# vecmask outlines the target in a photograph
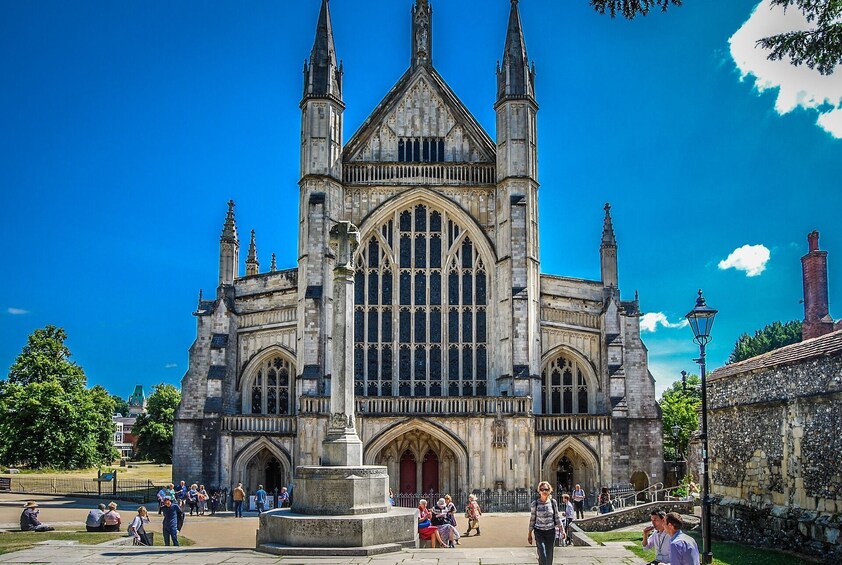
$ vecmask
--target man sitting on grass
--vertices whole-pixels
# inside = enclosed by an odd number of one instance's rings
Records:
[[[38,518],[39,510],[37,510],[38,504],[33,501],[28,501],[25,506],[20,518],[20,527],[22,531],[32,531],[41,532],[52,531],[56,528],[41,523]]]

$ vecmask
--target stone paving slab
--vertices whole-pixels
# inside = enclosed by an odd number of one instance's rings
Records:
[[[174,563],[185,565],[223,564],[228,565],[399,565],[409,564],[418,565],[533,565],[537,560],[535,550],[528,548],[448,549],[405,550],[399,553],[369,557],[338,558],[334,557],[314,558],[272,556],[249,550],[220,550],[212,548],[187,547],[183,548],[161,548],[78,546],[55,545],[46,543],[26,550],[0,555],[0,563],[42,563],[46,564],[81,563],[101,563],[135,565]],[[622,547],[569,547],[556,549],[554,563],[568,565],[644,565],[644,560],[635,557]]]

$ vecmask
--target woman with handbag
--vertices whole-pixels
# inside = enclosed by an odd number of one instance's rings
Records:
[[[138,545],[151,546],[152,543],[145,529],[145,525],[149,523],[148,513],[146,507],[140,506],[137,510],[137,516],[135,516],[128,528],[129,535],[133,536],[133,544]]]
[[[466,507],[465,515],[468,522],[468,528],[464,535],[469,536],[471,531],[475,529],[477,537],[480,535],[479,518],[482,514],[479,505],[476,500],[476,496],[472,494],[469,497],[469,501]]]

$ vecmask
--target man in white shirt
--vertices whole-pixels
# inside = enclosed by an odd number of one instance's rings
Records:
[[[666,513],[662,510],[653,510],[650,515],[651,525],[643,529],[643,547],[646,549],[656,549],[656,555],[655,559],[646,565],[668,565],[670,556],[670,537],[665,530],[665,521]]]

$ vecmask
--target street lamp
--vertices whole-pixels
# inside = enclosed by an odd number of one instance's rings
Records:
[[[677,423],[671,427],[674,444],[674,449],[673,468],[674,476],[677,486],[678,482],[677,468],[678,454],[678,438],[681,428]]]
[[[696,360],[700,366],[701,380],[702,412],[702,418],[701,437],[703,441],[702,498],[703,551],[702,558],[702,563],[706,565],[712,563],[713,556],[711,546],[710,486],[709,481],[708,454],[707,409],[705,349],[707,344],[710,340],[710,333],[717,310],[707,306],[700,288],[695,306],[686,316],[694,335],[694,340],[700,347],[700,357]]]

